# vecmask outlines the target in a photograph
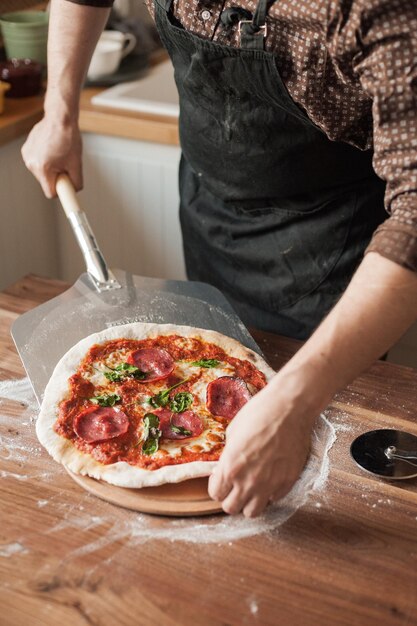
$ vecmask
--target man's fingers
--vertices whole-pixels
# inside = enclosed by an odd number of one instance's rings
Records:
[[[83,188],[83,177],[81,172],[73,172],[69,170],[68,173],[69,177],[73,183],[74,187],[77,192],[81,191]]]
[[[240,489],[235,486],[230,492],[228,496],[223,500],[222,505],[223,510],[227,513],[231,515],[235,515],[240,513],[246,501],[246,498],[244,494]]]
[[[36,176],[42,188],[43,192],[48,199],[53,199],[56,195],[56,186],[55,188],[56,180],[56,174],[52,175],[40,174]]]
[[[223,475],[221,471],[214,471],[209,478],[208,489],[209,496],[214,500],[221,501],[228,495],[232,488],[232,482],[226,479]]]
[[[31,159],[26,156],[24,148],[22,148],[22,154],[23,160],[27,168],[35,177],[38,181],[41,186],[43,192],[48,199],[50,199],[56,196],[55,184],[57,173],[41,168]]]
[[[264,494],[253,496],[247,491],[236,485],[232,486],[228,483],[223,483],[219,490],[215,492],[213,488],[211,490],[209,481],[209,493],[212,498],[218,501],[222,502],[222,507],[225,512],[231,515],[236,515],[242,512],[247,517],[255,517],[261,514],[267,506],[270,499],[269,495]],[[215,493],[217,495],[211,495]]]
[[[83,189],[83,178],[82,169],[78,160],[74,163],[72,159],[71,159],[68,164],[65,170],[72,183],[74,187],[77,192]]]
[[[251,518],[259,516],[264,510],[267,506],[269,502],[269,496],[263,495],[259,495],[254,497],[244,506],[243,511],[244,516]]]
[[[57,194],[56,189],[56,182],[57,178],[60,173],[67,173],[76,191],[80,191],[83,186],[83,180],[82,173],[76,168],[66,170],[63,166],[61,169],[55,168],[51,169],[40,169],[30,163],[26,163],[28,168],[36,178],[41,186],[43,192],[48,199],[56,198]]]

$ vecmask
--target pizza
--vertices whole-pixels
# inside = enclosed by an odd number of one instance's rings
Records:
[[[102,480],[121,487],[137,488],[181,481],[211,474],[225,445],[226,427],[246,402],[267,384],[274,372],[259,355],[233,339],[213,331],[169,324],[132,323],[107,329],[83,339],[67,352],[57,365],[47,386],[36,426],[38,438],[52,456],[73,472]]]

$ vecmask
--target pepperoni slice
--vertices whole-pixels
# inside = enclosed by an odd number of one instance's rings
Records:
[[[237,377],[222,376],[209,383],[207,387],[206,398],[207,409],[214,415],[224,417],[230,420],[233,419],[238,412],[251,397],[251,395],[245,383],[241,378]]]
[[[87,408],[77,415],[74,420],[73,427],[76,434],[82,439],[89,443],[103,441],[117,437],[127,432],[129,425],[128,417],[122,411],[107,407],[100,407],[94,406]]]
[[[165,349],[159,348],[144,348],[133,351],[129,356],[127,360],[129,364],[134,365],[147,374],[146,378],[138,381],[144,383],[161,380],[165,378],[171,374],[174,368],[174,361],[170,354]]]
[[[204,428],[202,421],[193,411],[187,410],[181,413],[174,413],[168,409],[162,408],[152,412],[159,417],[159,427],[162,432],[162,437],[166,439],[184,439],[198,436],[203,432]],[[179,433],[171,429],[173,425],[191,432],[191,435]]]

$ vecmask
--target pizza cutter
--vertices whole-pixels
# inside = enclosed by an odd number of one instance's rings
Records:
[[[354,460],[363,470],[376,476],[391,480],[397,480],[417,477],[417,436],[406,432],[394,429],[379,429],[364,433],[355,439],[351,445],[350,452]]]

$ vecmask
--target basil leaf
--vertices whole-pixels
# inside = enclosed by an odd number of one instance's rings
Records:
[[[217,367],[220,363],[221,362],[215,359],[200,359],[202,360],[195,361],[189,364],[192,366],[197,366],[207,368],[212,368]]]
[[[169,406],[172,411],[176,413],[180,413],[184,411],[190,407],[193,401],[193,397],[191,393],[187,392],[179,392],[169,401]]]
[[[190,436],[192,435],[192,432],[188,430],[183,427],[179,426],[177,426],[171,423],[171,428],[172,432],[183,435]]]
[[[152,413],[148,413],[144,415],[143,422],[144,426],[143,437],[142,452],[147,455],[154,454],[158,450],[159,446],[159,440],[163,432],[159,428],[159,417]]]
[[[146,413],[143,419],[144,425],[144,438],[146,439],[148,436],[151,429],[158,429],[159,427],[159,420],[158,416],[153,413]]]
[[[142,372],[139,368],[131,364],[125,362],[113,368],[117,371],[125,372],[130,375],[138,375],[138,371],[139,372],[141,376],[146,377],[146,373]]]
[[[121,382],[128,378],[133,378],[139,380],[143,380],[146,378],[147,374],[143,372],[137,367],[128,363],[122,363],[113,368],[108,367],[109,372],[104,372],[105,377],[112,382]]]
[[[142,451],[144,454],[149,455],[153,454],[158,451],[159,445],[159,439],[155,438],[157,439],[149,439],[142,444]]]
[[[188,381],[190,379],[184,379],[167,389],[161,391],[148,399],[148,403],[154,408],[162,407],[166,407],[169,401],[169,393],[175,388]]]
[[[158,393],[154,396],[150,397],[148,401],[149,403],[153,408],[164,407],[166,406],[169,400],[169,396],[170,390],[166,390]]]
[[[121,396],[117,394],[102,394],[89,399],[94,404],[105,407],[112,407],[121,400]]]
[[[104,372],[104,375],[109,381],[114,382],[121,382],[125,378],[121,373],[113,371],[108,371],[110,372]]]

